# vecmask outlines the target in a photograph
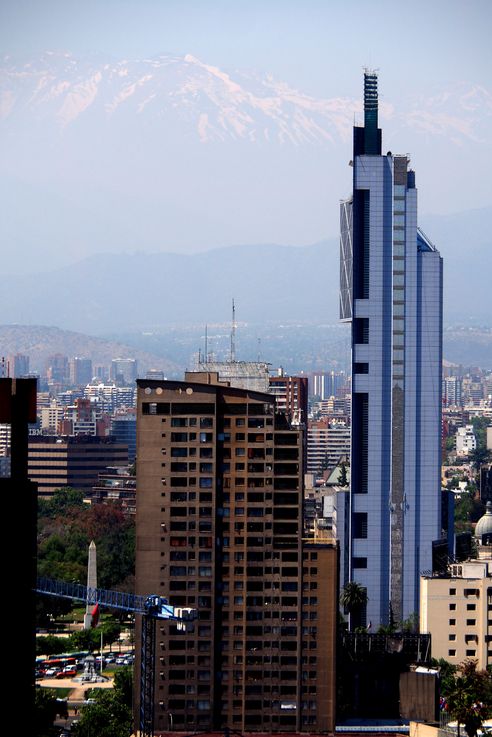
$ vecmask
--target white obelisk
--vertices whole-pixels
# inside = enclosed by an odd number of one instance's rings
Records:
[[[89,546],[88,557],[87,584],[88,589],[97,589],[97,555],[95,542],[92,540]],[[87,599],[86,608],[86,612],[84,616],[84,629],[90,629],[92,625],[92,611],[94,607],[94,603],[90,603]]]

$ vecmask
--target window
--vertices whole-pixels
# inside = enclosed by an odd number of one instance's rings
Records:
[[[469,626],[475,626],[476,624],[476,619],[467,619],[466,621],[466,625]]]
[[[449,606],[449,610],[452,611],[456,610],[456,603],[450,603]]]
[[[451,657],[455,657],[456,655],[456,651],[455,649],[452,649],[448,650],[448,655]]]
[[[352,561],[353,563],[353,568],[359,568],[359,569],[363,568],[367,568],[367,558],[365,557],[353,557]]]
[[[456,588],[450,588],[449,591],[449,595],[451,596],[455,596],[456,594]]]
[[[361,513],[355,513],[353,518],[354,532],[354,537],[358,539],[367,539],[367,513],[363,512]]]
[[[456,624],[456,619],[449,619],[449,625],[451,626],[455,626]]]

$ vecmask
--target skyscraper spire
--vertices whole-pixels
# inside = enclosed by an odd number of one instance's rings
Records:
[[[380,131],[378,131],[378,77],[375,70],[365,69],[364,74],[364,134],[365,150],[363,153],[381,155],[381,142]]]

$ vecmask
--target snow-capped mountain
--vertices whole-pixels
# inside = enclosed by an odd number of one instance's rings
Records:
[[[167,55],[137,60],[113,60],[97,57],[79,59],[68,53],[46,52],[38,57],[25,60],[4,57],[1,65],[0,120],[4,126],[19,124],[26,115],[40,123],[50,123],[61,130],[90,118],[116,125],[122,117],[131,117],[146,125],[153,122],[163,126],[171,122],[182,127],[187,134],[193,133],[203,142],[237,139],[298,144],[309,142],[322,143],[348,141],[355,116],[361,118],[361,101],[338,97],[315,98],[267,75],[225,71],[189,55],[182,57]],[[394,124],[410,126],[418,131],[456,139],[465,138],[480,140],[486,121],[492,114],[492,94],[485,88],[458,83],[454,89],[441,91],[432,98],[411,100],[405,109],[398,109],[390,102],[380,102],[381,118],[392,119]]]
[[[235,244],[281,243],[294,245],[316,243],[338,233],[338,202],[350,193],[352,171],[347,165],[351,156],[352,125],[363,122],[362,95],[342,97],[337,94],[336,69],[327,69],[325,91],[318,97],[264,72],[220,68],[190,54],[181,56],[167,54],[141,59],[115,59],[100,55],[77,57],[69,53],[47,52],[29,57],[4,56],[0,63],[0,196],[3,211],[0,231],[3,273],[43,270],[73,264],[89,254],[153,251],[195,252]],[[416,96],[380,80],[380,116],[384,149],[399,153],[411,152],[416,171],[420,212],[456,212],[490,205],[486,187],[491,145],[492,95],[488,89],[459,80],[449,89],[438,89],[430,96]]]

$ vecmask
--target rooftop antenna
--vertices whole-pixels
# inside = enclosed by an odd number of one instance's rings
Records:
[[[259,363],[261,359],[261,357],[260,359],[261,351],[261,338],[259,337],[257,338],[258,348],[258,355],[257,359]]]
[[[209,362],[208,355],[208,327],[209,326],[205,325],[205,363],[207,363]]]
[[[233,364],[236,360],[236,349],[235,340],[236,332],[235,309],[234,297],[232,300],[232,324],[231,335],[230,356],[230,360]]]

